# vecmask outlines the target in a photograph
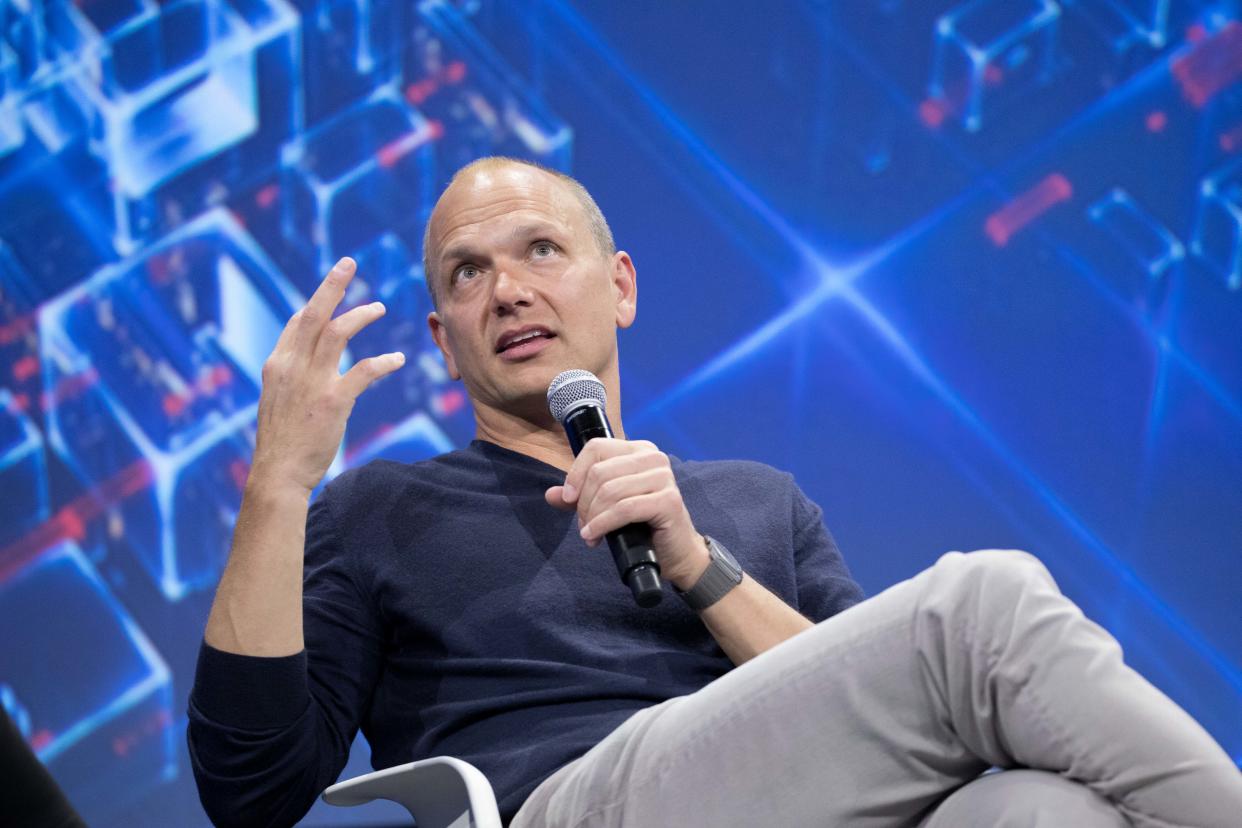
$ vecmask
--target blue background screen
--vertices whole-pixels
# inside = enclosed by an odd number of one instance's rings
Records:
[[[0,702],[92,825],[203,825],[184,744],[186,702],[204,619],[225,558],[252,450],[260,368],[280,329],[339,255],[360,263],[346,306],[382,299],[389,315],[352,341],[349,359],[402,349],[408,365],[359,400],[331,475],[381,456],[412,462],[465,443],[474,433],[468,399],[448,377],[427,332],[420,237],[435,196],[459,166],[484,154],[516,155],[574,174],[592,191],[639,270],[639,322],[621,336],[625,429],[683,458],[751,458],[788,470],[819,504],[858,580],[873,594],[954,549],[1023,547],[1043,559],[1066,592],[1122,642],[1129,660],[1242,760],[1242,27],[1237,3],[1193,0],[806,0],[778,3],[567,0],[0,0]],[[360,814],[316,806],[306,824],[399,817],[382,805]],[[346,776],[369,770],[367,745],[358,741]]]

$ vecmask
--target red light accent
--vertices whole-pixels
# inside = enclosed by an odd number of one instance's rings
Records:
[[[443,124],[438,120],[431,120],[428,124],[431,140],[437,140],[443,137],[445,130]]]
[[[1208,32],[1205,26],[1202,22],[1195,22],[1186,29],[1186,39],[1191,43],[1198,43],[1207,38]]]
[[[402,137],[380,148],[376,153],[377,163],[384,168],[391,168],[407,153],[410,148]]]
[[[394,429],[392,425],[387,423],[379,426],[370,434],[364,439],[352,447],[347,448],[345,452],[345,461],[349,464],[353,463],[361,451],[368,447]]]
[[[461,409],[465,403],[465,396],[460,390],[452,389],[441,394],[436,400],[436,404],[445,416],[451,415]]]
[[[54,740],[54,735],[48,730],[42,729],[33,733],[29,741],[30,746],[36,751],[40,750],[48,745]]]
[[[21,382],[31,377],[38,371],[39,365],[38,359],[33,355],[26,355],[14,363],[12,367],[12,374],[15,380]]]
[[[439,85],[435,79],[428,78],[410,84],[405,90],[405,97],[408,103],[415,105],[421,104],[437,90]]]
[[[247,481],[250,468],[250,464],[240,459],[235,459],[229,463],[229,471],[232,481],[238,490],[244,490]]]
[[[1232,153],[1242,145],[1242,123],[1221,134],[1219,138],[1219,144],[1222,150],[1226,152]]]
[[[445,67],[444,73],[444,77],[447,82],[451,84],[455,84],[459,83],[466,77],[467,71],[467,66],[463,61],[459,60],[452,62]]]
[[[928,128],[937,129],[943,124],[947,114],[947,105],[943,98],[929,98],[924,100],[919,104],[918,113],[920,119]]]
[[[1062,173],[1054,173],[1047,176],[1033,187],[1016,197],[1003,207],[990,215],[985,222],[985,232],[997,247],[1004,247],[1017,232],[1056,205],[1072,197],[1072,186]]]
[[[97,371],[93,366],[81,372],[64,377],[58,381],[57,385],[49,391],[45,391],[41,402],[43,410],[48,411],[56,404],[75,397],[92,387],[98,382],[99,376]]]
[[[206,396],[212,395],[220,388],[230,383],[233,378],[232,372],[228,366],[223,364],[217,364],[210,367],[207,371],[200,374],[195,384],[193,393]],[[187,392],[180,395],[188,399],[194,394]]]
[[[0,550],[0,582],[7,580],[44,550],[66,539],[81,540],[85,535],[85,524],[98,517],[108,508],[147,488],[152,482],[151,468],[145,460],[138,459],[90,491],[79,496],[63,507],[51,518]]]
[[[0,345],[6,345],[12,343],[32,330],[34,326],[34,319],[33,315],[27,315],[14,318],[4,325],[0,326]]]
[[[13,403],[19,410],[24,412],[28,410],[30,399],[28,394],[24,393],[20,393],[13,396]]]
[[[1195,44],[1192,50],[1172,61],[1170,68],[1172,73],[1182,88],[1183,97],[1196,108],[1201,108],[1218,93],[1242,77],[1242,25],[1236,21],[1231,21],[1217,33]]]
[[[174,417],[182,413],[188,405],[188,399],[182,396],[174,394],[167,394],[163,397],[162,404],[163,410],[166,416],[170,417]]]
[[[1159,110],[1149,112],[1145,119],[1145,125],[1148,131],[1154,133],[1162,132],[1167,127],[1168,119],[1166,113]]]
[[[153,284],[160,285],[168,284],[171,280],[171,269],[168,262],[163,256],[156,255],[148,258],[145,263],[145,267],[148,277]]]
[[[933,129],[940,127],[949,117],[964,110],[971,92],[971,80],[969,76],[963,76],[940,90],[940,94],[928,98],[919,104],[918,114],[923,123]],[[995,86],[1004,80],[1003,72],[997,67],[990,65],[984,71],[983,79],[986,86]]]
[[[280,189],[278,185],[273,183],[263,187],[255,194],[255,202],[261,208],[268,209],[278,200]]]
[[[408,103],[417,106],[425,101],[438,91],[444,84],[453,85],[461,83],[465,78],[468,72],[468,66],[462,61],[458,60],[450,63],[437,72],[435,76],[421,79],[410,84],[405,88],[404,95]]]
[[[171,725],[171,716],[166,709],[161,709],[154,714],[148,717],[136,727],[129,732],[116,737],[112,740],[112,749],[117,756],[124,757],[135,746],[144,739],[148,738]]]
[[[81,517],[76,511],[67,508],[57,513],[56,518],[65,538],[80,541],[85,538],[85,524]]]

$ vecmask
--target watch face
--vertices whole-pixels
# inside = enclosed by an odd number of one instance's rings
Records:
[[[741,569],[740,565],[734,556],[730,553],[728,549],[713,538],[706,536],[711,554],[719,559],[726,564],[737,573],[740,573]]]
[[[706,534],[704,538],[709,550],[710,564],[697,583],[687,592],[679,593],[692,610],[699,612],[711,606],[740,583],[744,577],[740,566],[731,553],[722,545]]]

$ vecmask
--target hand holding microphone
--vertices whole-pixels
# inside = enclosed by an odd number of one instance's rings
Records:
[[[641,607],[655,606],[662,599],[661,574],[681,589],[688,589],[707,566],[707,550],[684,505],[667,456],[649,442],[614,439],[606,415],[606,394],[603,384],[588,371],[574,370],[558,374],[547,391],[551,415],[563,424],[576,458],[563,486],[550,489],[546,496],[552,506],[577,509],[584,539],[591,545],[606,537],[619,574]]]

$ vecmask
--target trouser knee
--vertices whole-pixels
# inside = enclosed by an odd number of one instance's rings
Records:
[[[1066,609],[1069,602],[1060,593],[1046,568],[1031,554],[1017,550],[983,550],[968,553],[952,552],[942,556],[926,574],[927,578],[919,598],[917,627],[921,632],[921,644],[929,645],[932,640],[940,641],[940,646],[956,647],[957,643],[990,641],[981,651],[996,652],[1013,635],[1026,628],[1035,615],[1053,608]]]
[[[1024,551],[987,549],[967,553],[951,552],[943,555],[932,568],[935,589],[987,597],[1003,601],[1034,587],[1045,588],[1055,585],[1046,567],[1034,556]]]
[[[944,800],[922,824],[921,828],[1059,828],[1066,825],[1078,828],[1126,828],[1130,824],[1110,802],[1084,785],[1053,773],[1028,768],[984,775],[960,788]]]

